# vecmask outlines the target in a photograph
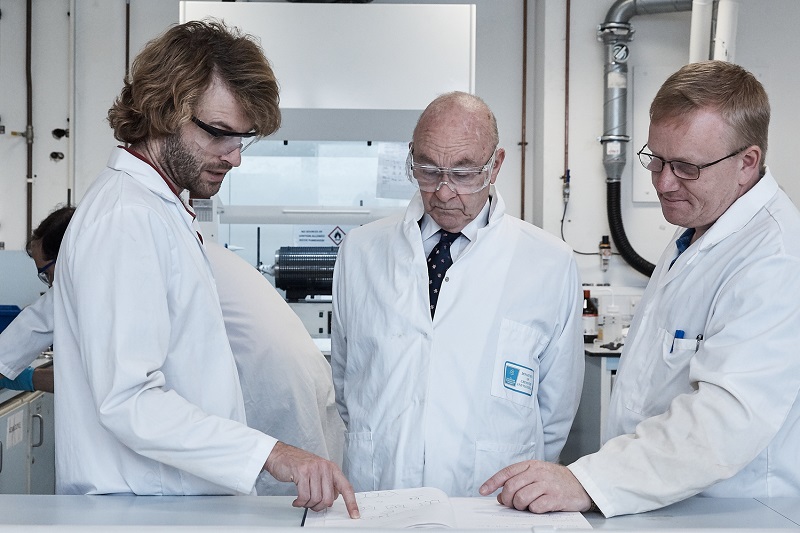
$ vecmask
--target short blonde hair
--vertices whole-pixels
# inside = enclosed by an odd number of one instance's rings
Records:
[[[732,129],[732,143],[731,150],[745,146],[755,145],[761,147],[760,176],[765,173],[765,161],[768,144],[768,132],[770,116],[769,99],[763,86],[750,72],[735,64],[716,60],[687,64],[669,77],[660,88],[650,107],[650,118],[652,123],[678,118],[686,114],[702,109],[709,109],[719,113]]]

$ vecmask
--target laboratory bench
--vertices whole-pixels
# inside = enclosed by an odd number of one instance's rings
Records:
[[[52,393],[20,391],[0,388],[0,494],[53,494],[55,490],[54,397]],[[52,358],[43,356],[37,359],[32,365],[36,368],[52,364]]]
[[[291,507],[291,496],[135,496],[125,495],[85,496],[21,495],[0,495],[0,530],[51,531],[109,531],[250,531],[267,528],[271,531],[296,531],[302,523],[305,510]],[[655,511],[606,519],[597,513],[586,513],[585,517],[594,529],[615,530],[659,530],[702,531],[715,530],[760,531],[770,529],[800,529],[800,498],[751,499],[747,498],[704,498],[698,496]]]

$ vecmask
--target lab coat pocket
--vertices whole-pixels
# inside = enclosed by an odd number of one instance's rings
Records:
[[[653,345],[656,349],[651,357],[637,357],[639,368],[626,369],[626,374],[629,370],[638,377],[633,383],[633,394],[627,395],[625,407],[638,414],[649,417],[664,413],[675,396],[691,390],[688,377],[689,365],[698,345],[696,338],[676,338],[675,333],[659,327],[657,337]]]
[[[345,432],[345,445],[343,463],[343,471],[356,492],[372,491],[376,490],[376,486],[373,465],[373,459],[374,455],[373,448],[372,433],[368,431],[361,432]]]
[[[495,357],[493,375],[491,386],[491,396],[504,399],[531,409],[535,408],[538,389],[539,371],[539,364],[538,355],[547,341],[542,333],[528,326],[503,318],[500,328],[497,351]]]
[[[507,466],[526,460],[535,458],[535,443],[519,444],[511,444],[502,442],[483,440],[477,440],[476,444],[474,474],[474,487],[479,487],[487,480],[496,473]]]

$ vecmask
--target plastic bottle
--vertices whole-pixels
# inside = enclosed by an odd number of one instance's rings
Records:
[[[606,343],[617,343],[622,341],[622,316],[620,315],[618,306],[613,304],[608,305],[607,312],[603,318],[602,340]]]

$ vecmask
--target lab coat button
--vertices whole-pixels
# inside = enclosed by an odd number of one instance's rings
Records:
[[[445,282],[448,282],[449,280],[449,276],[446,276],[444,279]]]

